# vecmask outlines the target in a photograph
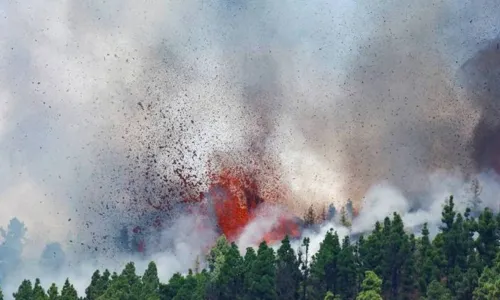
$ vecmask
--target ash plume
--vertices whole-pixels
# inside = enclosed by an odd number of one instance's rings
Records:
[[[17,287],[19,276],[33,277],[43,273],[45,263],[56,264],[59,272],[47,280],[63,280],[67,273],[83,288],[96,267],[118,268],[127,258],[141,261],[153,258],[171,272],[185,269],[217,233],[213,226],[199,233],[204,239],[184,238],[193,232],[194,216],[184,213],[181,201],[207,190],[208,166],[217,155],[233,164],[268,170],[278,176],[290,190],[290,204],[298,215],[309,205],[343,204],[350,198],[358,205],[363,197],[374,204],[389,201],[396,210],[409,211],[415,206],[438,203],[445,193],[464,189],[477,172],[485,186],[494,187],[495,177],[487,172],[497,146],[488,142],[497,135],[498,61],[498,1],[387,1],[380,3],[316,0],[263,1],[201,0],[171,1],[51,1],[0,2],[0,226],[5,227],[16,216],[27,228],[20,267],[6,267],[23,271],[1,282],[11,290]],[[141,258],[118,254],[115,238],[124,226],[150,226],[159,216],[165,224],[157,246]],[[445,181],[429,174],[441,168],[454,187],[435,191],[435,183]],[[427,212],[415,224],[434,215]],[[36,263],[46,246],[41,264]],[[50,251],[58,253],[56,258],[50,258]]]
[[[491,21],[479,19],[479,16],[460,12],[457,19],[453,14],[459,10],[458,5],[445,1],[438,2],[428,1],[429,9],[420,8],[421,3],[391,2],[386,4],[367,5],[360,13],[370,19],[371,29],[366,28],[356,37],[358,41],[354,49],[350,49],[337,87],[341,89],[339,96],[326,95],[314,99],[321,104],[305,121],[303,112],[298,116],[309,151],[321,157],[334,168],[341,169],[344,183],[341,189],[344,197],[359,202],[370,186],[382,180],[386,180],[402,189],[410,196],[426,189],[427,173],[442,169],[451,171],[457,169],[466,174],[473,174],[480,169],[474,154],[476,147],[471,141],[479,134],[473,130],[480,118],[473,102],[464,97],[462,87],[456,77],[461,64],[468,55],[480,50],[482,46],[470,45],[484,42],[481,26],[489,26]],[[490,36],[498,35],[498,30],[491,28]],[[308,88],[314,91],[319,89],[313,82]],[[469,36],[464,34],[464,27],[468,32]],[[496,3],[492,9],[499,9]],[[496,101],[492,98],[486,102]],[[465,39],[470,39],[459,45]],[[490,78],[491,83],[496,81]]]
[[[471,142],[473,149],[472,157],[477,164],[478,169],[491,168],[498,170],[500,166],[498,157],[500,136],[500,58],[500,38],[485,42],[483,48],[467,61],[461,68],[461,73],[464,86],[467,92],[468,100],[473,103],[474,108],[478,110],[480,118],[474,129],[474,135]]]

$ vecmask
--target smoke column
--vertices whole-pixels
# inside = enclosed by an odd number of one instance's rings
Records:
[[[115,257],[111,237],[124,225],[146,223],[166,210],[153,209],[169,204],[170,228],[162,232],[163,254],[150,254],[165,268],[164,279],[177,270],[185,270],[216,233],[211,228],[201,232],[205,239],[189,238],[193,216],[178,213],[176,204],[184,197],[206,189],[207,164],[219,155],[239,165],[271,166],[290,190],[289,206],[298,213],[310,205],[343,204],[348,198],[371,209],[361,211],[367,223],[381,217],[389,209],[408,212],[405,220],[419,223],[430,218],[448,192],[465,192],[472,177],[480,179],[484,191],[483,200],[491,199],[497,186],[494,172],[496,143],[488,142],[498,135],[499,3],[494,0],[464,1],[386,1],[382,3],[322,0],[256,1],[217,0],[151,1],[5,1],[0,3],[0,225],[5,228],[15,216],[28,227],[23,253],[25,268],[21,275],[2,282],[8,294],[19,285],[19,278],[39,275],[41,271],[31,263],[39,259],[39,249],[56,242],[61,243],[68,266],[52,279],[61,281],[70,269],[80,291],[96,267],[119,267],[129,258]],[[410,213],[420,206],[432,207],[426,212]],[[352,224],[361,231],[369,224]]]

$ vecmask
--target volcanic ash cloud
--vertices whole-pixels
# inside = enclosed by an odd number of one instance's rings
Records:
[[[48,4],[35,0],[0,3],[0,29],[0,55],[0,197],[1,204],[0,223],[4,226],[15,216],[26,222],[30,242],[25,248],[40,249],[44,243],[60,242],[76,261],[97,259],[106,264],[113,251],[101,256],[95,249],[113,248],[106,237],[116,235],[123,225],[147,223],[160,213],[150,204],[177,203],[188,194],[207,190],[207,167],[212,157],[225,155],[238,166],[271,161],[281,181],[291,191],[289,206],[296,206],[297,214],[310,204],[345,203],[349,198],[358,203],[366,195],[384,195],[394,200],[404,196],[408,204],[393,207],[410,208],[426,202],[422,197],[433,182],[428,175],[437,169],[458,170],[461,177],[479,172],[495,166],[495,146],[484,142],[496,136],[498,44],[499,2],[494,0],[464,1],[387,1],[383,3],[315,0],[311,1],[147,1],[53,1]],[[383,181],[399,192],[383,193],[369,188]],[[177,207],[164,218],[176,220],[184,216]]]

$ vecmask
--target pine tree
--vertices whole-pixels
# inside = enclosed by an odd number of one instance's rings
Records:
[[[58,288],[57,287],[55,283],[52,283],[52,284],[48,290],[47,292],[49,300],[58,300],[59,298]]]
[[[495,218],[497,226],[497,234],[500,235],[500,213],[497,213]]]
[[[136,275],[136,271],[134,263],[130,262],[125,267],[121,274],[118,276],[111,276],[113,278],[109,284],[109,286],[105,292],[99,299],[108,299],[116,297],[119,298],[140,299],[142,288],[142,283],[139,276]],[[64,293],[64,287],[62,293]]]
[[[458,273],[462,276],[456,279],[454,287],[455,293],[455,299],[462,300],[468,300],[473,298],[473,294],[478,284],[479,276],[475,268],[470,268],[463,272]]]
[[[419,289],[422,294],[426,294],[427,287],[431,281],[437,279],[439,275],[435,261],[435,251],[429,237],[429,232],[427,223],[425,223],[422,229],[422,237],[418,240],[417,251],[417,260],[419,284]]]
[[[160,299],[163,300],[171,300],[174,298],[184,285],[185,279],[180,273],[175,273],[170,279],[168,283],[169,284],[160,284],[159,290],[160,294]]]
[[[194,273],[197,274],[200,272],[200,257],[201,256],[197,255],[195,260]]]
[[[78,297],[77,292],[73,285],[71,283],[70,285],[69,279],[66,279],[66,280],[63,287],[61,291],[61,296],[58,298],[61,300],[78,300]]]
[[[110,280],[111,275],[109,271],[109,270],[106,269],[101,276],[99,270],[97,270],[93,273],[90,285],[87,287],[85,291],[86,295],[86,300],[95,300],[97,299],[105,293],[109,286],[111,279]]]
[[[341,221],[340,219],[341,224],[345,227],[351,227],[351,223],[350,218],[347,211],[345,207],[342,207],[341,212]]]
[[[3,295],[3,293],[1,287],[0,288],[0,300],[4,300]]]
[[[356,286],[352,288],[355,289],[358,293],[361,289],[362,282],[364,278],[364,273],[366,270],[363,265],[363,259],[361,253],[361,247],[365,242],[364,236],[362,235],[361,235],[358,240],[353,247],[356,266]]]
[[[342,248],[338,256],[338,261],[337,265],[338,269],[337,292],[343,299],[353,299],[357,292],[358,267],[357,262],[355,257],[355,253],[354,246],[351,245],[349,236],[345,236],[342,243]]]
[[[311,292],[314,298],[319,298],[319,295],[324,295],[328,291],[332,291],[335,295],[338,289],[337,285],[338,275],[338,259],[341,249],[337,233],[330,229],[326,234],[324,239],[317,253],[313,256],[310,269],[311,271]]]
[[[206,292],[208,284],[210,279],[210,275],[207,272],[207,271],[203,269],[200,273],[196,274],[195,279],[196,277],[196,289],[192,297],[192,300],[205,300],[206,298]],[[244,291],[241,292],[244,293]]]
[[[325,300],[341,300],[341,297],[339,296],[334,295],[332,292],[328,291],[325,296],[324,299]]]
[[[326,221],[328,216],[327,215],[327,210],[325,206],[322,206],[320,217],[321,222],[325,222]]]
[[[287,235],[282,241],[281,245],[277,252],[276,285],[276,291],[278,299],[293,300],[298,299],[301,276],[298,259],[290,244],[291,243]]]
[[[439,282],[435,280],[429,284],[429,285],[427,289],[427,300],[451,300],[452,296],[450,290],[445,286]]]
[[[33,287],[31,281],[27,280],[23,280],[16,293],[13,294],[14,299],[17,300],[32,300],[33,298]]]
[[[411,289],[410,283],[414,278],[413,249],[408,236],[404,230],[404,224],[399,214],[394,213],[392,222],[388,217],[384,221],[384,226],[383,230],[384,234],[382,251],[383,253],[383,258],[381,262],[381,272],[383,280],[383,293],[389,299],[396,299],[407,289]]]
[[[102,274],[102,276],[98,276],[97,280],[92,282],[85,292],[87,295],[87,299],[89,300],[93,300],[98,298],[104,294],[108,288],[110,284],[111,280],[111,273],[106,268]],[[114,272],[115,280],[117,277],[116,272],[115,274]],[[97,271],[97,275],[99,275],[99,271]]]
[[[36,278],[35,283],[33,290],[33,294],[34,300],[45,300],[49,298],[45,292],[45,291],[41,285],[40,280],[39,278]]]
[[[344,237],[340,246],[338,235],[332,229],[326,233],[318,251],[311,258],[309,254],[310,240],[305,237],[297,255],[292,248],[289,238],[285,237],[276,253],[265,243],[260,244],[257,252],[249,247],[242,258],[237,246],[221,236],[207,258],[208,270],[189,271],[188,275],[174,274],[166,285],[159,282],[157,266],[151,261],[142,277],[137,275],[134,264],[128,263],[119,275],[105,270],[102,274],[97,270],[93,275],[82,300],[171,300],[175,299],[202,300],[228,299],[243,300],[257,299],[314,300],[328,299],[332,300],[373,299],[406,300],[445,300],[449,299],[466,300],[500,299],[500,215],[486,209],[476,216],[469,208],[462,214],[455,209],[452,197],[445,204],[441,215],[443,224],[435,237],[431,242],[428,225],[424,224],[421,238],[406,233],[401,216],[396,213],[375,224],[373,231],[365,236],[361,235],[355,244],[351,244],[350,236]],[[32,283],[25,279],[13,295],[14,299],[47,300],[79,300],[76,289],[66,280],[60,294],[55,283],[45,292],[38,278]],[[4,242],[0,248],[0,270],[6,266],[2,255],[18,253],[5,246],[5,239],[18,250],[22,244],[23,227],[21,222],[12,221],[8,233],[1,231]]]
[[[408,242],[404,249],[403,256],[405,252],[409,254],[404,260],[401,271],[401,278],[402,276],[401,285],[401,298],[409,299],[411,297],[408,295],[412,295],[418,292],[418,276],[416,262],[416,241],[415,237],[412,233],[408,238]]]
[[[479,225],[471,215],[471,211],[468,207],[462,216],[457,214],[455,225],[459,241],[458,245],[459,253],[457,264],[447,278],[449,278],[448,285],[452,293],[454,299],[461,300],[468,300],[473,298],[473,294],[478,284],[480,273],[485,265],[476,246],[478,244],[474,237],[474,235],[478,233]]]
[[[473,293],[473,300],[479,300],[500,299],[500,252],[498,252],[496,258],[492,267],[486,267],[479,278],[477,286]]]
[[[433,262],[437,272],[435,280],[438,280],[446,276],[447,272],[447,264],[448,266],[445,250],[445,245],[444,234],[440,231],[431,242],[434,253],[433,258]]]
[[[362,284],[362,290],[355,299],[357,300],[384,300],[381,296],[381,290],[382,280],[372,271],[365,271],[365,278]]]
[[[257,252],[257,257],[250,271],[250,276],[252,283],[246,296],[252,299],[272,300],[277,298],[275,287],[276,281],[275,255],[273,249],[268,247],[266,243],[262,241]]]
[[[156,264],[154,262],[150,262],[142,278],[142,287],[141,296],[143,299],[150,300],[159,299],[159,289],[160,281],[158,275]]]
[[[253,248],[249,247],[246,249],[246,253],[244,259],[243,265],[244,287],[244,294],[246,295],[250,295],[250,291],[252,287],[253,283],[253,276],[251,272],[254,264],[257,259],[257,254]]]
[[[329,204],[328,209],[327,216],[327,220],[329,221],[334,219],[336,215],[336,209],[334,205],[333,204]]]
[[[460,213],[456,213],[454,221],[451,230],[443,232],[444,252],[446,259],[446,265],[444,269],[447,280],[446,285],[452,292],[454,298],[460,298],[458,294],[459,292],[467,294],[473,291],[461,291],[463,281],[472,258],[475,252],[472,230],[475,225],[472,220],[468,220]],[[470,277],[471,281],[474,278]]]
[[[362,271],[363,273],[369,270],[372,270],[377,273],[380,274],[382,270],[381,269],[382,256],[383,254],[381,250],[383,246],[384,240],[384,234],[382,225],[378,221],[375,223],[375,227],[371,234],[365,239],[360,237],[359,246],[359,251],[361,258]]]
[[[444,266],[441,267],[441,272],[447,279],[447,287],[455,291],[455,287],[462,278],[462,272],[466,270],[467,268],[468,255],[471,249],[470,246],[472,243],[468,226],[468,221],[459,213],[454,210],[454,206],[453,197],[450,197],[443,207],[442,216],[442,220],[443,224],[440,228],[442,232],[436,237],[435,242],[436,247],[441,254],[444,261]]]
[[[217,280],[220,274],[220,270],[224,263],[226,254],[229,252],[230,246],[225,236],[222,236],[217,239],[215,246],[211,249],[209,254],[207,258],[209,269],[212,275],[212,280]]]
[[[481,300],[500,299],[500,274],[494,271],[490,268],[486,268],[483,272],[479,280],[479,285],[475,290],[473,294],[473,300]]]
[[[220,269],[220,274],[216,281],[216,286],[219,291],[219,299],[223,300],[226,299],[235,299],[243,295],[244,285],[244,263],[243,259],[240,254],[239,250],[236,244],[232,243],[228,251],[225,256],[225,259]]]
[[[497,229],[498,226],[494,217],[493,212],[489,208],[485,208],[479,217],[478,224],[478,237],[476,242],[477,244],[477,250],[481,257],[482,261],[485,266],[491,267],[498,251],[499,245],[499,238],[500,240],[499,232]]]
[[[94,300],[98,298],[103,293],[99,293],[96,291],[99,280],[100,282],[101,276],[99,270],[96,270],[93,274],[91,278],[91,282],[89,286],[87,287],[85,291],[86,295],[86,300]]]
[[[352,200],[350,199],[348,199],[346,204],[345,206],[347,214],[348,219],[351,219],[353,216],[354,209]]]
[[[475,211],[473,212],[478,212],[480,207],[482,203],[482,201],[480,197],[482,190],[481,186],[477,178],[474,178],[472,181],[471,186],[471,190],[473,194],[472,201],[472,209]]]
[[[306,228],[310,227],[314,225],[316,220],[316,217],[313,206],[311,205],[304,216],[304,225]]]
[[[454,243],[453,242],[456,252],[455,261],[455,265],[460,268],[460,270],[464,271],[468,267],[467,263],[467,259],[471,249],[469,248],[473,241],[469,241],[469,234],[467,226],[467,223],[462,214],[458,213],[456,219],[453,230],[453,235],[456,239]]]
[[[309,252],[310,238],[306,237],[303,240],[302,245],[305,249],[305,251],[303,254],[302,250],[299,250],[298,257],[299,262],[301,270],[303,275],[302,280],[302,299],[305,300],[307,299],[307,292],[309,285],[310,275],[309,277],[310,272],[309,263]]]
[[[190,269],[188,274],[186,277],[182,286],[178,291],[173,300],[179,300],[190,299],[193,297],[196,290],[197,281],[196,280],[191,269]],[[222,299],[227,299],[225,298],[219,298]]]
[[[448,200],[445,204],[443,208],[441,221],[444,225],[439,228],[445,233],[452,230],[456,214],[455,210],[454,209],[454,203],[453,196],[450,196]]]

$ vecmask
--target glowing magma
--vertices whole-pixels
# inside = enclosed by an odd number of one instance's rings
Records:
[[[210,199],[212,203],[219,228],[229,241],[235,241],[240,235],[244,229],[256,216],[257,208],[265,201],[269,201],[269,199],[263,199],[260,195],[261,191],[257,182],[243,171],[234,169],[224,169],[219,173],[212,177],[212,183],[209,190]],[[300,237],[300,230],[299,219],[285,213],[278,218],[277,224],[260,239],[270,244],[281,241],[287,234],[292,238]],[[275,194],[279,194],[278,190]]]
[[[257,180],[252,176],[238,168],[224,168],[210,177],[210,182],[207,195],[202,193],[197,196],[183,199],[186,205],[186,212],[189,213],[206,215],[215,219],[221,234],[224,234],[229,241],[236,241],[248,224],[257,217],[258,208],[265,202],[270,205],[276,204],[281,199],[283,194],[278,185],[270,189],[266,189],[265,196]],[[287,234],[290,238],[297,238],[301,236],[302,220],[283,210],[279,210],[280,214],[271,229],[260,237],[258,242],[265,241],[269,244],[280,242]],[[142,227],[137,226],[133,230],[135,249],[140,252],[144,252],[147,247],[144,240]],[[151,225],[155,229],[160,229],[163,223],[157,217]],[[159,210],[168,209],[169,205],[152,206]],[[200,226],[200,233],[204,230],[204,222]]]

